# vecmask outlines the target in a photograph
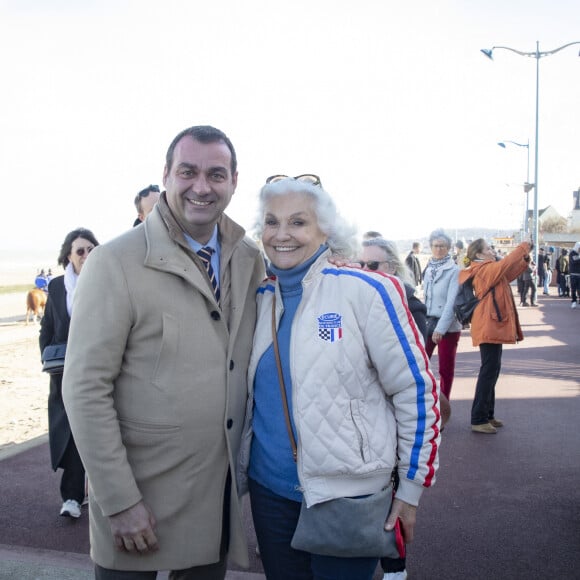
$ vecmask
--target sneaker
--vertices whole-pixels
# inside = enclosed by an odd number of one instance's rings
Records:
[[[384,574],[383,579],[384,580],[406,580],[407,578],[407,574],[406,570],[402,570],[404,571],[394,572],[388,572]]]
[[[79,518],[81,515],[81,507],[79,503],[75,500],[69,499],[64,502],[60,511],[60,516],[66,517]]]
[[[473,432],[488,434],[493,434],[497,433],[497,429],[490,423],[484,423],[486,424],[472,425],[471,428]]]
[[[572,302],[571,304],[571,308],[574,309],[577,307],[577,303],[576,302]]]
[[[500,428],[503,427],[504,423],[500,420],[495,418],[494,419],[490,419],[489,422],[492,426],[496,428]]]

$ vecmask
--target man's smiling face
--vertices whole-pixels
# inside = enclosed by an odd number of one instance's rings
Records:
[[[170,169],[165,168],[163,181],[169,207],[180,225],[191,237],[204,245],[211,237],[215,224],[228,205],[237,185],[237,173],[231,174],[231,154],[225,142],[202,143],[186,135],[177,143],[173,155],[173,161]]]

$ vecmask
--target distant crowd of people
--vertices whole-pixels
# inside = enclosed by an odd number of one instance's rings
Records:
[[[239,498],[247,492],[265,575],[270,580],[320,579],[371,580],[380,561],[386,580],[407,578],[405,544],[413,540],[418,506],[423,492],[435,483],[441,434],[452,412],[450,403],[459,341],[463,328],[453,311],[460,284],[470,282],[479,300],[468,330],[482,357],[471,412],[471,431],[491,435],[504,425],[495,413],[495,389],[501,367],[502,346],[524,339],[510,284],[517,278],[521,306],[536,304],[535,274],[551,272],[544,250],[538,270],[530,256],[532,244],[525,241],[504,257],[482,238],[465,245],[436,228],[428,237],[429,256],[424,258],[419,241],[402,258],[396,243],[375,231],[366,233],[361,244],[316,174],[268,176],[258,194],[257,244],[225,213],[238,184],[236,149],[224,132],[209,126],[193,126],[179,133],[167,148],[162,188],[152,184],[137,193],[135,226],[102,246],[90,230],[81,227],[66,234],[58,259],[65,275],[34,283],[49,293],[40,333],[40,351],[50,344],[66,344],[65,374],[50,375],[49,430],[52,468],[62,470],[60,515],[79,519],[88,500],[91,548],[96,580],[151,580],[159,570],[170,570],[170,579],[223,580],[228,560],[247,567],[249,561]],[[371,553],[354,545],[354,529],[362,525],[363,505],[385,495],[384,515],[377,532],[385,544]],[[580,278],[579,244],[556,261],[559,294],[577,300]],[[349,552],[339,545],[340,536],[322,540],[303,526],[314,518],[336,525],[341,509],[331,509],[347,499],[357,515],[339,523]],[[438,349],[438,380],[428,361]]]

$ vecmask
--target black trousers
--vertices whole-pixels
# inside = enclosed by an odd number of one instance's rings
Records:
[[[60,485],[60,491],[63,502],[70,499],[76,500],[81,505],[85,496],[85,470],[83,465],[75,443],[73,437],[71,436],[64,454],[59,465],[63,470]]]
[[[218,562],[214,564],[203,566],[199,566],[183,570],[171,571],[169,575],[169,580],[222,580],[225,578],[227,566],[227,557],[225,553]],[[157,571],[121,571],[108,569],[95,565],[95,580],[155,580],[157,577]]]
[[[522,296],[522,301],[523,303],[527,302],[528,291],[530,291],[530,304],[536,304],[536,286],[534,280],[528,280],[523,283],[524,284]]]
[[[494,418],[495,404],[495,387],[501,370],[502,344],[483,343],[479,345],[481,362],[471,414],[471,425],[479,425],[487,423]]]

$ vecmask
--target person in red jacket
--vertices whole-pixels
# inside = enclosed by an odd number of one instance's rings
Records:
[[[502,260],[496,261],[493,251],[484,239],[480,238],[472,242],[467,249],[466,262],[469,266],[460,272],[459,281],[460,285],[472,277],[475,295],[481,299],[473,314],[471,325],[472,344],[480,348],[481,364],[471,414],[472,432],[491,434],[497,433],[497,428],[503,426],[503,422],[495,417],[495,388],[501,368],[502,344],[513,344],[524,339],[510,283],[520,275],[528,266],[530,259],[529,254],[533,246],[529,242],[524,242]]]

